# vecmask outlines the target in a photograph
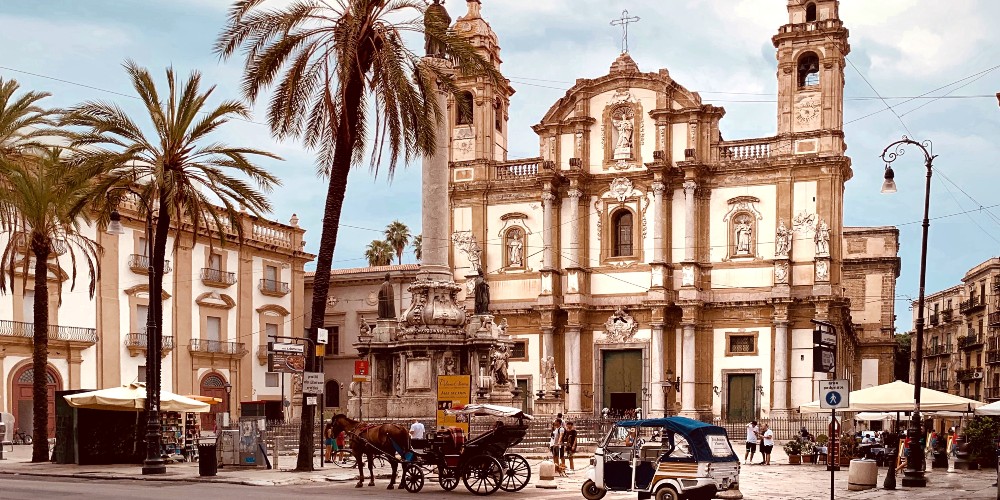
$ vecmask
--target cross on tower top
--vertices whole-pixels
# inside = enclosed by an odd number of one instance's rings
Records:
[[[627,9],[622,11],[622,17],[611,21],[610,25],[615,26],[622,26],[623,32],[622,46],[623,46],[622,50],[623,54],[628,52],[628,25],[632,23],[637,22],[641,19],[637,16],[630,17]]]

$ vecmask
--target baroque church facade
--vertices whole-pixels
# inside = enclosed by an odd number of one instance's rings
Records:
[[[673,80],[666,69],[647,73],[624,51],[603,77],[579,79],[533,128],[539,139],[538,158],[506,159],[511,87],[473,78],[457,78],[461,92],[449,98],[449,187],[452,238],[450,261],[457,282],[469,284],[466,301],[471,301],[471,282],[481,268],[491,288],[491,311],[514,341],[510,372],[525,395],[534,395],[555,372],[563,411],[574,415],[641,408],[646,415],[677,414],[744,419],[778,416],[818,397],[818,381],[835,375],[812,372],[813,320],[832,323],[839,331],[836,378],[848,378],[854,388],[892,381],[895,280],[900,271],[896,228],[844,228],[843,192],[853,174],[843,132],[844,66],[850,48],[836,0],[788,0],[789,21],[772,37],[778,59],[777,134],[771,137],[724,141],[719,126],[726,112]],[[483,17],[480,0],[468,0],[468,12],[454,24],[499,69],[500,40]]]

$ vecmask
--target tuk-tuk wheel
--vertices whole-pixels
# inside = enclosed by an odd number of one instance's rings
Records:
[[[678,493],[673,487],[669,486],[665,486],[656,491],[655,500],[680,500],[680,497]]]
[[[585,499],[590,500],[601,500],[606,495],[607,491],[599,487],[592,480],[588,479],[583,484],[581,490]]]

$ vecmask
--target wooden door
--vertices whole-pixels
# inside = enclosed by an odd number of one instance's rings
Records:
[[[21,369],[14,378],[14,391],[13,412],[15,416],[15,427],[31,435],[33,427],[33,369],[30,365]],[[50,438],[55,436],[55,392],[60,389],[54,373],[49,368],[46,372],[48,409],[48,417],[47,430]]]
[[[728,376],[727,405],[726,417],[731,422],[748,422],[757,418],[757,412],[754,394],[756,378],[754,374],[732,374]]]
[[[226,402],[227,395],[225,389],[225,381],[220,375],[212,373],[203,378],[200,389],[200,393],[202,396],[218,398],[223,402],[212,404],[209,413],[202,413],[202,429],[211,431],[216,429],[217,418],[217,414],[227,411]],[[222,422],[217,422],[221,425]]]
[[[603,395],[602,404],[614,414],[622,413],[633,410],[641,405],[640,398],[643,382],[642,351],[637,349],[628,350],[609,350],[603,351],[602,361],[603,385]],[[612,399],[612,394],[616,395]]]

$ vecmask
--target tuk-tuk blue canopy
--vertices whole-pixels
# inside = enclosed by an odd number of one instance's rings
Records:
[[[732,460],[735,454],[729,442],[727,433],[724,428],[685,417],[666,417],[651,419],[618,421],[616,425],[622,428],[653,427],[659,427],[684,436],[688,442],[694,455],[697,460],[715,462]]]

